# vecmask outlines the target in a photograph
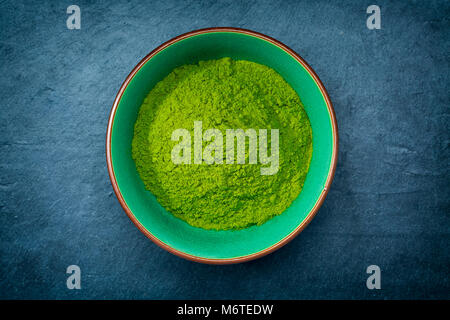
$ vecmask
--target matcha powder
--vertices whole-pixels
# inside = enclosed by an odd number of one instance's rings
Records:
[[[196,227],[219,230],[241,229],[254,225],[261,225],[271,218],[282,213],[300,193],[308,170],[312,152],[312,132],[308,117],[297,94],[277,72],[266,66],[247,61],[224,58],[218,60],[202,61],[195,65],[185,65],[175,69],[152,89],[142,104],[135,126],[132,144],[132,156],[135,161],[137,170],[146,188],[154,194],[160,204],[175,216]],[[270,166],[261,162],[249,163],[249,139],[245,139],[245,163],[229,163],[225,162],[228,146],[223,148],[223,154],[213,156],[223,159],[223,163],[195,163],[193,142],[190,163],[175,164],[171,157],[173,149],[181,141],[173,141],[172,134],[175,129],[182,128],[188,130],[194,142],[194,123],[201,120],[203,133],[208,129],[215,128],[222,132],[225,146],[227,129],[254,129],[257,133],[261,129],[267,129],[267,151],[270,156],[271,148],[271,129],[279,129],[279,161],[276,173],[267,175],[261,174],[261,169]],[[201,141],[201,151],[216,140]],[[257,149],[261,149],[258,139]]]

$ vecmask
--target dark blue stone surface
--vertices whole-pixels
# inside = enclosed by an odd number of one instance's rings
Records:
[[[0,298],[88,299],[92,298],[211,299],[221,298],[334,299],[338,298],[367,299],[450,298],[449,266],[450,262],[450,165],[450,96],[449,91],[450,6],[448,1],[282,1],[88,1],[35,1],[0,1]],[[339,160],[335,178],[327,199],[312,223],[293,241],[273,254],[249,263],[224,266],[202,265],[181,259],[159,248],[138,231],[121,208],[110,185],[105,158],[105,134],[110,107],[121,83],[139,60],[161,43],[184,32],[211,26],[231,26],[251,29],[274,37],[298,52],[315,70],[325,85],[334,104],[340,132]],[[366,28],[366,9],[371,3],[381,6],[381,31]],[[67,290],[65,268],[73,264],[81,267],[81,290]],[[81,30],[68,30],[66,8],[73,3],[81,7]],[[372,264],[381,266],[381,290],[368,290],[366,268]]]

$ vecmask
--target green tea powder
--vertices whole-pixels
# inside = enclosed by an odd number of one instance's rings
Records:
[[[194,65],[186,65],[176,68],[153,88],[143,102],[135,124],[132,145],[132,155],[138,172],[145,186],[165,209],[194,227],[219,230],[241,229],[254,225],[260,225],[287,209],[302,190],[312,154],[312,132],[308,117],[296,92],[277,72],[266,66],[248,61],[223,58],[218,60],[202,61]],[[258,136],[257,151],[258,159],[251,161],[250,153],[251,145],[249,135],[245,139],[245,162],[236,155],[234,163],[227,163],[227,152],[233,147],[235,151],[239,150],[238,139],[226,134],[231,129],[254,130]],[[267,155],[273,153],[275,130],[279,135],[277,167],[268,174],[261,173],[271,164],[263,163],[261,156],[262,132],[267,132]],[[181,141],[186,148],[179,153],[185,158],[183,163],[173,162],[173,154],[178,154],[176,147]],[[222,133],[221,141],[218,135],[205,139],[205,133],[209,129],[216,129]],[[175,129],[184,129],[184,136],[174,140],[173,135]],[[217,161],[212,163],[205,160],[207,150]],[[208,145],[220,145],[223,140],[223,148],[208,150]],[[232,146],[227,144],[230,139]]]

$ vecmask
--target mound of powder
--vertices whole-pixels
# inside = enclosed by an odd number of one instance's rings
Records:
[[[308,117],[296,92],[275,70],[263,65],[247,61],[224,58],[218,60],[202,61],[194,65],[186,65],[176,68],[153,88],[143,102],[137,118],[132,145],[132,155],[138,172],[147,189],[154,195],[163,207],[177,217],[196,227],[219,230],[241,229],[254,225],[260,225],[284,211],[300,193],[307,174],[312,153],[312,132]],[[205,163],[175,164],[171,157],[172,150],[178,142],[171,139],[173,130],[180,128],[187,129],[194,138],[194,121],[202,121],[203,130],[214,128],[221,130],[225,142],[227,129],[267,129],[270,152],[270,129],[279,129],[279,167],[277,173],[270,175],[261,175],[260,168],[268,166],[260,163],[250,165],[247,151],[245,164]],[[203,147],[209,143],[203,142]],[[247,140],[246,151],[249,144]]]

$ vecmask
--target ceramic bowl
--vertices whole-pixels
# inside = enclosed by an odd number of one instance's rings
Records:
[[[222,264],[243,262],[263,256],[281,247],[298,235],[312,219],[325,199],[334,174],[337,160],[338,138],[336,119],[330,99],[323,85],[314,71],[297,53],[275,39],[253,31],[234,28],[209,28],[194,31],[181,35],[163,44],[148,54],[131,72],[122,85],[115,99],[111,112],[107,129],[106,150],[107,164],[111,181],[116,195],[121,205],[129,217],[144,234],[159,246],[180,257],[203,263]],[[134,124],[140,107],[145,97],[152,88],[175,68],[182,65],[195,63],[201,60],[219,59],[223,57],[228,57],[256,62],[274,68],[295,89],[303,103],[311,123],[313,135],[313,152],[309,170],[301,193],[286,211],[260,226],[253,226],[239,231],[214,231],[193,227],[169,213],[161,206],[150,192],[146,190],[137,172],[131,153]]]

